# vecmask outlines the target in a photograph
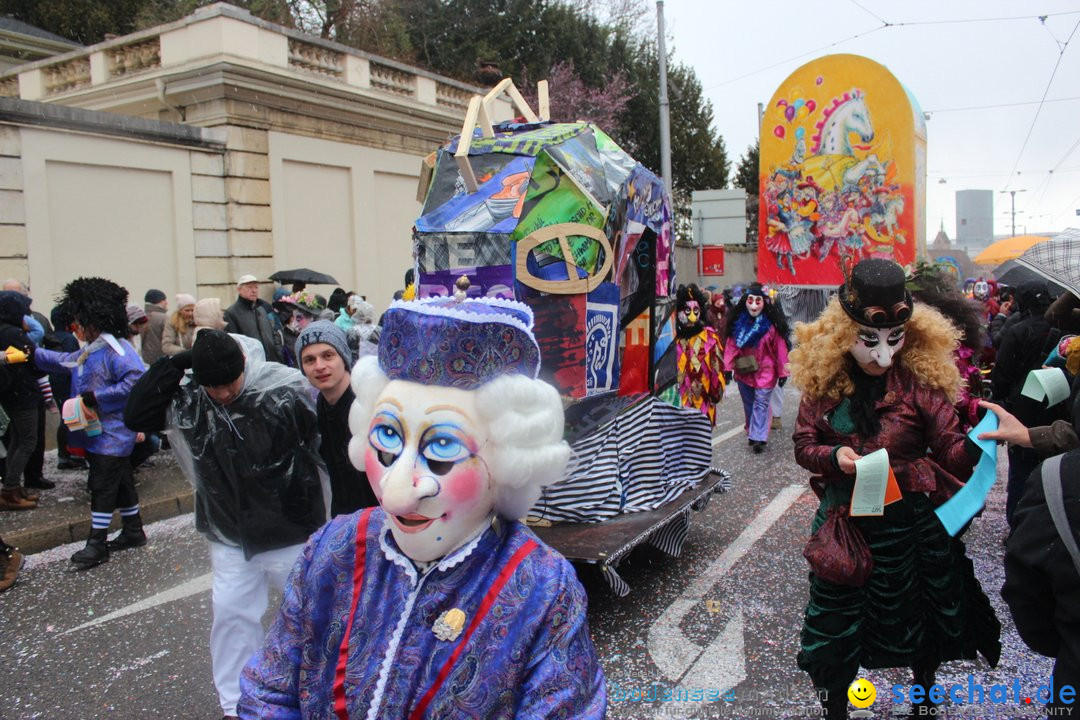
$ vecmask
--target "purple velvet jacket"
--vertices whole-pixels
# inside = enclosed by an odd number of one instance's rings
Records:
[[[885,447],[888,451],[891,465],[902,492],[926,492],[936,507],[944,502],[959,490],[971,475],[975,462],[965,448],[965,436],[961,431],[956,409],[943,391],[929,388],[919,383],[911,373],[899,365],[894,365],[887,373],[885,396],[875,405],[881,424],[881,431],[874,437],[865,441],[858,436],[838,433],[829,423],[830,414],[840,402],[831,399],[802,397],[793,438],[797,463],[817,475],[811,482],[851,481],[852,477],[839,472],[832,460],[834,446],[850,446],[861,456]]]
[[[600,720],[605,715],[606,697],[603,673],[588,632],[585,593],[569,563],[519,522],[501,521],[421,575],[396,546],[381,507],[371,511],[360,564],[356,547],[359,513],[337,517],[310,538],[285,589],[282,605],[263,646],[243,671],[238,715],[246,720],[335,720],[336,676],[343,638],[348,632],[347,661],[341,688],[345,711],[350,719],[404,720],[418,715],[426,719],[490,718]],[[432,633],[438,617],[452,608],[460,609],[475,632],[444,640]],[[533,543],[537,544],[515,568],[512,558]],[[353,606],[358,567],[362,567],[359,596]],[[506,569],[505,583],[499,591],[496,582]]]

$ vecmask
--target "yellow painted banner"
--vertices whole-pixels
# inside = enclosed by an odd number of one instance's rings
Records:
[[[905,265],[912,263],[925,246],[926,135],[924,119],[916,101],[884,66],[861,56],[842,54],[816,59],[793,72],[774,94],[763,114],[760,145],[758,278],[762,283],[837,287],[843,280],[841,264],[869,257],[884,257]]]

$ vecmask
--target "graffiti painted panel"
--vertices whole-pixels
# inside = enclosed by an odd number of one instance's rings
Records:
[[[547,152],[559,165],[596,202],[607,206],[614,196],[608,186],[602,160],[596,144],[596,139],[591,131],[577,136],[558,145],[548,148]]]
[[[522,298],[532,308],[534,315],[534,330],[541,354],[541,364],[540,377],[555,386],[560,394],[578,399],[586,397],[585,362],[586,295],[541,295],[543,296]]]
[[[451,152],[444,149],[438,152],[433,176],[424,205],[422,216],[429,214],[448,203],[467,194],[467,189],[459,171],[457,163]],[[508,164],[516,159],[512,156],[493,154],[470,158],[478,182],[483,182],[498,173]]]
[[[645,310],[631,320],[625,327],[621,365],[621,375],[619,389],[619,395],[630,395],[649,392],[649,311]]]
[[[587,395],[592,395],[612,390],[618,385],[619,303],[619,294],[618,287],[611,283],[603,283],[587,295],[586,314],[586,383]]]
[[[414,246],[420,271],[429,273],[457,268],[502,265],[511,265],[511,244],[508,236],[495,234],[445,233],[416,233]]]
[[[416,222],[416,229],[421,232],[480,232],[509,233],[514,229],[520,217],[533,164],[533,158],[515,157],[511,162],[492,174],[477,178],[480,185],[478,191],[470,194],[462,192],[419,218]]]
[[[470,149],[470,157],[476,157],[485,154],[506,154],[536,156],[547,147],[564,141],[588,130],[588,126],[580,123],[541,125],[503,123],[494,126],[494,138],[484,138],[479,129],[475,130]],[[451,154],[457,151],[459,138],[455,137],[448,145],[448,150]]]
[[[513,268],[509,265],[468,267],[432,272],[421,271],[419,298],[448,297],[454,294],[454,282],[463,275],[468,277],[471,283],[467,293],[467,297],[496,297],[506,299],[515,299],[513,288],[514,279]]]
[[[913,262],[919,249],[924,246],[924,228],[919,218],[924,201],[925,127],[920,110],[903,86],[881,64],[853,55],[833,55],[813,61],[795,71],[777,90],[764,114],[761,137],[758,279],[764,283],[837,287],[843,280],[840,262],[880,256],[906,265]]]
[[[619,189],[638,163],[605,133],[595,126],[590,126],[596,139],[597,148],[602,158],[604,171],[611,196],[613,197],[618,193]]]

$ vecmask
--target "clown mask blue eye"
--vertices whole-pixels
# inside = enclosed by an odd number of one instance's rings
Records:
[[[386,466],[391,465],[402,451],[403,441],[399,432],[394,427],[381,423],[373,427],[369,434],[369,443],[376,451],[380,463]]]
[[[470,457],[468,449],[460,439],[445,433],[439,433],[426,443],[422,453],[430,470],[437,475],[444,475],[458,462]]]

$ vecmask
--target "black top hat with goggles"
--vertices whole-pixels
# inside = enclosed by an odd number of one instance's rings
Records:
[[[840,286],[838,291],[841,306],[854,321],[862,325],[874,328],[887,328],[904,324],[910,319],[913,308],[912,296],[905,286],[905,272],[900,265],[889,260],[873,258],[863,260],[856,264],[844,284]]]

